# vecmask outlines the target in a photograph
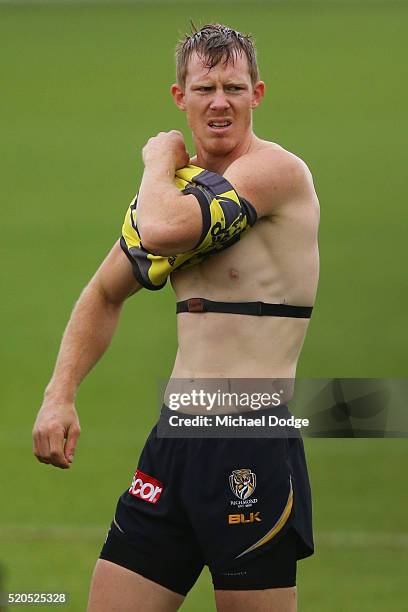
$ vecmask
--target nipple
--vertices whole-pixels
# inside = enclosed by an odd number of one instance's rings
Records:
[[[229,271],[229,277],[234,280],[240,279],[239,278],[239,272],[236,270],[232,268]]]

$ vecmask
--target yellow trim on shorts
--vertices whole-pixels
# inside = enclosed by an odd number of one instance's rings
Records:
[[[287,521],[290,515],[293,505],[293,490],[292,481],[290,477],[290,488],[287,502],[285,507],[281,515],[273,527],[263,537],[241,553],[235,558],[238,558],[258,548],[266,543],[272,539],[283,528]]]

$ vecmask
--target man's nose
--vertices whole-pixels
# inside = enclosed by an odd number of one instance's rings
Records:
[[[215,93],[213,99],[212,97],[210,108],[215,111],[220,110],[224,110],[228,109],[230,105],[227,97],[224,91],[222,90],[217,90]]]

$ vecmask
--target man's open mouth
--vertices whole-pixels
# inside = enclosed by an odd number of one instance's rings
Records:
[[[220,129],[225,128],[230,126],[232,122],[229,120],[224,120],[220,121],[211,121],[208,123],[209,127],[217,129]]]

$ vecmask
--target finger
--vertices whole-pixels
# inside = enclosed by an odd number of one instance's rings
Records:
[[[48,437],[43,435],[40,431],[36,431],[33,435],[33,452],[36,457],[40,462],[48,464],[49,462],[49,448]]]
[[[69,467],[69,464],[65,457],[64,452],[64,434],[63,430],[51,433],[49,437],[50,449],[50,453],[49,457],[52,464],[57,467],[64,468],[62,469]]]
[[[68,431],[67,439],[66,440],[65,447],[64,451],[66,460],[70,463],[72,463],[75,454],[76,446],[78,439],[80,435],[80,427],[77,425],[72,425]]]

